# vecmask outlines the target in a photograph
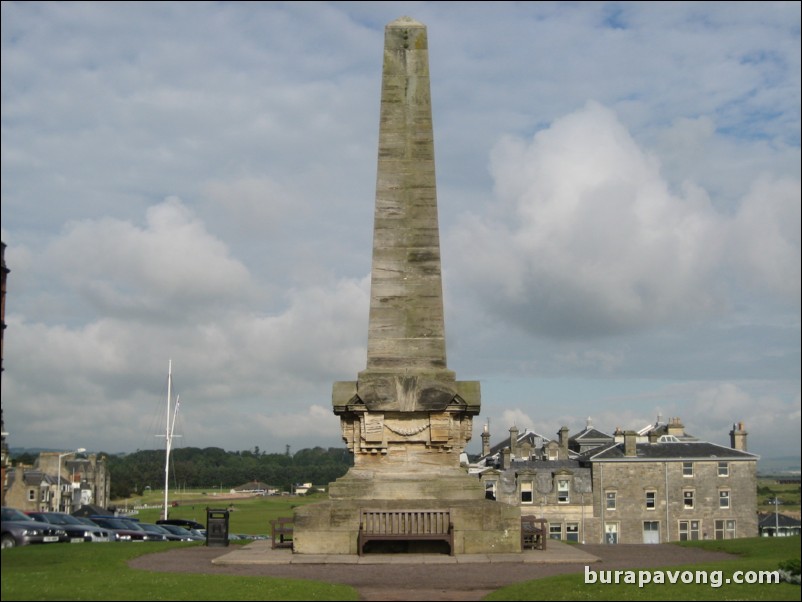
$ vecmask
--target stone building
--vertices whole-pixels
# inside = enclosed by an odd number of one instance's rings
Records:
[[[681,540],[748,537],[758,535],[756,479],[757,456],[746,451],[746,434],[742,424],[732,426],[730,448],[699,440],[686,434],[679,418],[673,418],[667,423],[658,422],[638,432],[617,432],[611,437],[589,426],[575,437],[568,437],[568,428],[562,427],[556,440],[547,440],[530,430],[521,435],[513,426],[508,445],[491,448],[472,469],[484,484],[487,497],[519,506],[522,514],[547,519],[550,538],[589,543],[661,543]],[[529,440],[544,440],[539,447],[529,446]]]
[[[85,454],[78,456],[59,458],[59,452],[41,452],[33,466],[20,466],[8,469],[6,496],[6,505],[25,511],[62,511],[70,513],[83,505],[91,504],[104,507],[108,506],[110,499],[110,477],[105,456],[101,454]],[[61,495],[57,492],[60,484]]]

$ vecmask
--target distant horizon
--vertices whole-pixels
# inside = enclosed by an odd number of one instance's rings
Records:
[[[802,455],[790,455],[774,457],[758,457],[758,467],[763,463],[778,464],[782,462],[787,462],[795,466],[782,470],[782,474],[802,474]],[[17,456],[25,453],[36,454],[43,452],[61,452],[65,450],[34,447],[9,446],[9,456]],[[149,448],[130,451],[111,452],[104,450],[88,450],[84,453],[91,454],[105,453],[109,455],[118,456],[127,455],[139,452],[157,451],[164,451],[164,448]],[[212,445],[206,446],[186,446],[195,449],[217,448],[222,449],[228,453],[247,451],[253,451],[254,447],[243,449],[228,449]],[[341,449],[346,449],[345,445],[340,446],[309,446],[299,447],[293,451],[291,446],[290,456],[303,449],[311,449],[315,447]],[[275,451],[265,450],[260,447],[259,454],[269,454],[284,455],[286,451]],[[173,452],[182,447],[174,446]],[[774,473],[764,475],[769,477]],[[479,454],[469,454],[475,456]]]

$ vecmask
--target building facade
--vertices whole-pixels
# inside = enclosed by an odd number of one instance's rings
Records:
[[[86,454],[75,457],[60,457],[59,452],[42,452],[33,466],[19,466],[8,469],[6,494],[6,505],[25,511],[61,511],[70,513],[84,505],[91,504],[107,508],[110,500],[110,479],[106,459],[103,454]]]
[[[547,520],[550,538],[587,543],[657,543],[702,539],[725,539],[757,536],[757,456],[746,451],[746,433],[741,425],[735,425],[730,433],[731,448],[699,440],[686,434],[678,417],[666,424],[659,422],[638,432],[617,432],[612,437],[594,429],[589,423],[585,430],[570,438],[566,428],[561,429],[556,440],[548,440],[528,430],[521,435],[513,426],[509,445],[497,445],[472,468],[485,485],[486,497],[519,505],[523,514]],[[539,448],[526,443],[537,438],[542,442]]]

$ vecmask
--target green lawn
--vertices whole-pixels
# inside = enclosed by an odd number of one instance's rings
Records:
[[[487,596],[485,600],[726,600],[800,600],[800,586],[786,583],[771,585],[724,583],[719,587],[711,586],[713,571],[721,571],[722,580],[733,578],[736,571],[776,570],[779,563],[794,558],[800,558],[800,537],[785,538],[752,538],[723,541],[685,542],[680,544],[738,554],[738,559],[716,563],[669,567],[664,571],[707,571],[708,584],[670,584],[666,576],[666,584],[648,584],[641,588],[636,584],[624,583],[625,575],[620,575],[619,584],[585,584],[585,573],[559,576],[524,582],[502,588]],[[589,567],[594,571],[604,570],[603,562]],[[657,569],[649,569],[652,576]]]
[[[127,561],[140,555],[160,551],[177,546],[198,545],[175,543],[86,543],[77,545],[63,544],[46,544],[4,550],[1,557],[2,563],[1,597],[3,601],[22,600],[83,600],[87,601],[126,600],[358,600],[358,594],[352,587],[305,580],[201,574],[158,573],[132,569],[127,566]]]
[[[169,517],[194,520],[205,525],[207,521],[206,516],[207,506],[212,509],[231,509],[229,516],[229,531],[233,533],[270,535],[270,520],[282,516],[292,516],[294,507],[328,499],[324,493],[307,496],[259,496],[231,500],[197,497],[180,501],[178,506],[170,508]],[[143,522],[152,523],[161,518],[161,509],[148,507],[131,516]],[[161,502],[154,499],[153,504]]]

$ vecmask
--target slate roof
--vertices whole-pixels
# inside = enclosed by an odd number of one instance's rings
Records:
[[[773,528],[776,524],[780,527],[800,527],[802,524],[799,519],[794,518],[781,513],[777,513],[776,517],[774,513],[768,513],[760,516],[758,524],[759,528]]]
[[[679,442],[651,443],[637,443],[636,448],[637,457],[628,457],[624,455],[624,443],[619,443],[608,447],[601,451],[593,450],[587,455],[590,461],[640,461],[698,459],[745,460],[755,460],[760,459],[758,455],[703,441],[677,441]]]
[[[567,459],[565,460],[513,460],[511,463],[511,470],[530,468],[533,469],[547,469],[555,471],[557,470],[566,469],[574,470],[583,467],[579,461],[571,459]]]
[[[40,470],[25,470],[23,473],[23,482],[27,485],[33,485],[38,486],[44,483],[51,484],[55,484],[57,481],[56,477],[52,477]]]
[[[551,440],[530,429],[527,429],[519,435],[516,441],[519,446],[526,442],[527,442],[534,448],[538,448]],[[503,451],[504,447],[509,447],[509,436],[490,448],[490,453],[486,456],[482,456],[482,458],[496,455]]]
[[[574,435],[569,438],[569,441],[576,441],[584,439],[592,440],[599,439],[613,439],[613,436],[602,432],[592,427],[587,427],[582,431]]]
[[[73,516],[83,517],[96,516],[94,515],[101,516],[113,515],[114,512],[100,506],[91,504],[87,504],[82,506],[78,509],[72,512]]]

